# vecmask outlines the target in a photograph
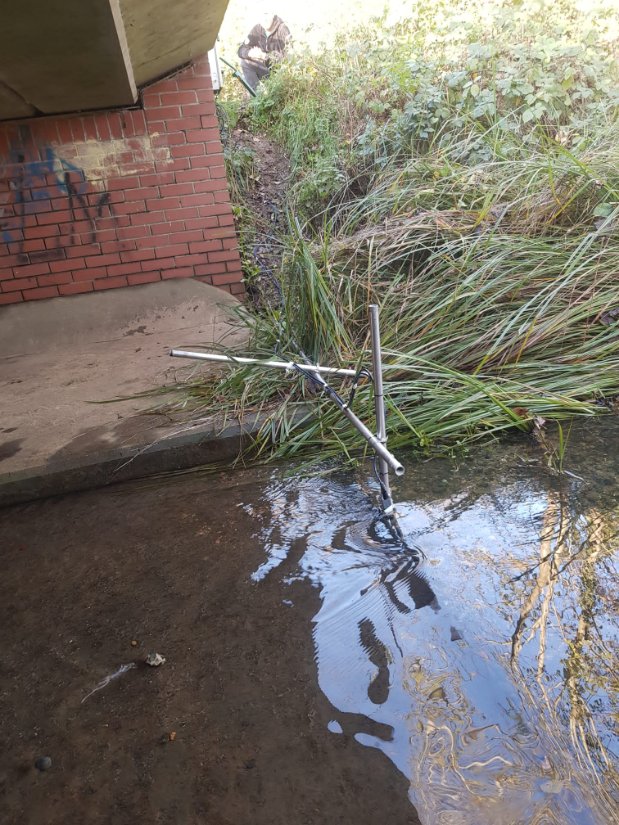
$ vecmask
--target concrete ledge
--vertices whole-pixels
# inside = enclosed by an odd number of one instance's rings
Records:
[[[0,475],[0,507],[67,493],[86,490],[166,472],[234,460],[248,446],[266,417],[253,415],[242,424],[231,424],[222,428],[210,420],[182,426],[176,434],[168,432],[148,445],[135,445],[128,447],[99,448],[96,452],[87,454],[78,453],[63,460]]]

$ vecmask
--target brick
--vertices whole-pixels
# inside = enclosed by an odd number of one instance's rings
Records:
[[[131,215],[131,225],[140,225],[156,223],[165,220],[165,213],[162,211],[154,211],[152,212],[144,212]]]
[[[225,166],[211,166],[209,167],[211,179],[220,178],[227,178]]]
[[[194,242],[199,242],[203,240],[203,232],[197,228],[197,230],[176,232],[170,235],[170,243],[190,243],[189,250],[191,252],[191,247]]]
[[[151,231],[153,238],[153,243],[158,244],[158,243],[169,242],[169,235],[171,226],[171,222],[160,222],[155,224],[151,224]],[[165,242],[162,237],[162,236],[166,237]]]
[[[187,196],[182,199],[183,204],[182,208],[170,210],[166,210],[165,217],[168,221],[176,222],[174,221],[183,221],[198,217],[198,210],[195,206],[185,205],[186,197],[193,197],[191,196]]]
[[[219,239],[211,239],[213,240],[208,240],[189,244],[189,250],[191,254],[204,253],[208,253],[222,250],[222,241]]]
[[[141,238],[150,234],[150,227],[146,225],[142,225],[140,226],[132,226],[119,228],[117,235],[119,239],[128,240],[139,238]]]
[[[226,181],[216,180],[208,180],[197,181],[194,185],[194,192],[198,195],[204,196],[204,194],[213,193],[213,198],[216,191],[226,190]]]
[[[230,290],[231,294],[245,296],[246,290],[245,284],[239,281],[230,285]]]
[[[86,258],[86,267],[88,268],[100,266],[106,266],[120,263],[120,258],[118,254],[110,254],[104,255],[102,254],[95,257]]]
[[[58,290],[60,295],[69,295],[83,293],[93,291],[94,287],[92,282],[80,282],[78,283],[71,283],[64,285],[59,285]]]
[[[67,258],[89,257],[89,256],[101,254],[100,245],[96,244],[82,244],[66,248],[66,254]]]
[[[41,239],[33,239],[29,240],[25,240],[18,245],[20,251],[27,253],[32,252],[41,251],[45,250],[45,242]],[[9,248],[14,245],[10,244]]]
[[[120,252],[121,261],[126,262],[136,262],[153,259],[155,258],[155,252],[154,247],[150,249],[139,249],[134,251],[124,252]]]
[[[195,267],[195,272],[197,276],[211,276],[217,274],[225,273],[227,270],[224,262],[219,263],[214,263],[202,264]]]
[[[217,217],[197,217],[199,218],[189,219],[185,221],[185,225],[186,229],[199,229],[203,230],[211,228],[218,227],[218,221]]]
[[[73,274],[74,281],[94,280],[107,277],[107,267],[101,267],[99,268],[95,268],[75,270]]]
[[[91,117],[82,118],[82,126],[87,140],[98,140],[97,130],[96,126],[95,119]]]
[[[80,118],[75,117],[69,121],[72,135],[73,143],[78,143],[83,142],[87,139],[84,130],[83,125]]]
[[[217,286],[225,284],[229,284],[234,282],[237,280],[235,276],[229,273],[224,274],[212,274],[212,281],[213,285]]]
[[[122,241],[116,240],[114,241],[105,242],[101,244],[101,250],[103,255],[106,255],[114,253],[119,253],[125,251],[136,250],[136,242],[132,240],[124,240]]]
[[[188,143],[205,143],[209,140],[209,136],[207,135],[205,130],[200,129],[200,130],[191,131],[186,133],[186,139]],[[213,140],[212,136],[210,139]],[[218,135],[219,138],[219,132]]]
[[[179,119],[183,116],[179,105],[164,105],[162,100],[161,104],[157,106],[149,106],[149,107],[145,114],[147,122],[154,120],[163,121],[170,119]]]
[[[95,116],[94,120],[97,132],[97,137],[100,142],[104,142],[109,141],[111,136],[108,122],[105,114]]]
[[[106,242],[117,240],[117,231],[113,228],[95,230],[96,237],[95,238],[96,243],[102,244]],[[85,244],[89,243],[92,236],[92,232],[87,236],[81,235],[78,243]]]
[[[58,199],[39,199],[32,201],[27,201],[19,205],[21,214],[35,214],[49,212],[53,209],[61,209],[66,206],[67,202],[66,197]]]
[[[185,134],[181,131],[174,132],[168,129],[165,123],[158,124],[150,124],[154,127],[157,126],[157,129],[153,128],[153,131],[158,133],[152,135],[151,143],[154,148],[184,145],[186,142]]]
[[[49,266],[52,273],[57,273],[85,267],[85,258],[73,258],[68,260],[59,260],[54,262],[50,262]]]
[[[115,288],[119,288],[128,285],[127,278],[118,276],[113,278],[106,278],[101,280],[95,281],[94,286],[95,290],[103,290]]]
[[[146,201],[146,206],[148,210],[157,210],[164,209],[164,210],[180,208],[181,204],[180,198],[170,197],[161,197],[154,199],[150,199]]]
[[[193,158],[199,156],[204,156],[206,153],[206,146],[202,143],[193,143],[189,144],[183,143],[183,145],[174,145],[171,149],[171,156],[174,158]]]
[[[129,285],[136,285],[160,281],[160,273],[155,271],[156,272],[146,272],[133,274],[128,276],[127,280]]]
[[[207,166],[206,168],[195,168],[185,171],[180,171],[176,173],[176,179],[177,183],[194,182],[210,180],[210,170]]]
[[[195,91],[176,91],[174,92],[169,92],[161,94],[161,105],[172,105],[183,106],[185,109],[185,104],[197,104],[197,97]]]
[[[59,273],[54,273],[37,277],[38,284],[40,287],[70,283],[72,280],[71,272],[63,272]]]
[[[165,258],[188,254],[188,245],[183,243],[179,244],[175,244],[156,246],[156,258]]]
[[[223,227],[228,226],[233,226],[235,221],[233,215],[222,215],[224,216],[219,216],[218,221],[219,221],[219,225]]]
[[[154,88],[147,88],[142,92],[142,102],[145,108],[148,109],[155,107],[159,107],[162,103],[161,96],[159,92]]]
[[[37,286],[37,282],[35,277],[28,278],[16,278],[6,281],[2,281],[1,285],[3,292],[10,292],[27,289],[36,288]]]
[[[208,200],[202,193],[196,193],[196,194],[183,197],[183,207],[201,207],[205,205]]]
[[[221,205],[212,202],[200,206],[198,210],[200,217],[204,217],[219,216],[222,211]]]
[[[23,300],[22,294],[19,290],[14,292],[5,294],[0,294],[0,305],[5,305],[20,302]]]
[[[130,201],[116,205],[115,210],[119,215],[127,215],[139,213],[147,211],[147,206],[145,200],[133,200],[135,201]]]
[[[193,194],[193,186],[191,182],[187,183],[176,183],[160,187],[161,195],[163,197],[175,197]],[[177,174],[187,174],[187,172],[181,173]]]
[[[136,109],[129,110],[127,113],[132,122],[132,131],[137,136],[142,136],[147,133],[147,129],[145,116],[145,112],[141,109]]]
[[[187,117],[183,115],[175,119],[165,119],[165,125],[166,131],[171,133],[176,132],[183,132],[187,133],[188,131],[200,129],[202,125],[200,117]]]
[[[147,271],[160,270],[173,267],[175,263],[174,258],[165,258],[163,259],[158,259],[151,261],[141,261],[140,267],[142,271]]]
[[[168,78],[164,80],[154,83],[154,87],[160,94],[169,92],[173,92],[178,91],[178,86],[176,78]]]
[[[165,280],[165,279],[186,277],[193,277],[194,273],[193,267],[175,267],[170,269],[162,270],[161,274],[161,278]]]
[[[60,259],[64,259],[65,255],[64,249],[60,248],[53,248],[42,251],[37,251],[29,253],[30,263],[37,263],[55,261]]]
[[[140,187],[140,177],[133,175],[129,176],[109,178],[106,182],[106,187],[107,191],[112,192],[120,190],[135,189]]]
[[[144,200],[147,198],[159,197],[159,189],[155,186],[146,187],[142,186],[138,188],[125,190],[124,195],[127,202],[138,200]]]
[[[34,277],[49,273],[50,271],[49,263],[45,262],[43,263],[39,263],[22,266],[19,266],[16,270],[15,274],[20,277],[26,278],[27,277]]]
[[[203,254],[188,254],[186,255],[176,256],[175,261],[178,266],[194,266],[203,264],[208,258]]]
[[[188,158],[178,158],[173,160],[163,160],[155,162],[155,170],[158,172],[175,172],[190,168],[190,162]]]
[[[175,181],[175,176],[173,172],[161,172],[158,174],[146,174],[140,175],[140,183],[143,187],[156,186],[163,186],[169,184],[173,184]]]
[[[119,139],[123,137],[123,130],[120,115],[114,112],[110,112],[107,116],[107,120],[110,131],[111,138],[115,139]]]
[[[59,293],[56,286],[47,286],[49,287],[44,287],[26,290],[22,293],[25,301],[51,298],[58,297]]]
[[[216,111],[216,107],[214,102],[202,102],[198,103],[183,106],[183,115],[188,117],[203,116],[215,116],[215,121],[217,124]]]
[[[58,210],[41,214],[37,214],[37,224],[41,226],[49,224],[59,224],[64,222],[73,221],[73,214],[68,210]]]
[[[112,277],[115,276],[126,276],[140,271],[139,263],[135,262],[131,262],[127,263],[122,263],[117,265],[107,266],[108,276]]]

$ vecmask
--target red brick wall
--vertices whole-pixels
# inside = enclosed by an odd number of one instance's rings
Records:
[[[152,282],[167,278],[194,277],[236,294],[244,291],[236,236],[229,196],[208,63],[205,59],[143,90],[141,108],[76,116],[32,119],[18,123],[0,123],[0,305]]]

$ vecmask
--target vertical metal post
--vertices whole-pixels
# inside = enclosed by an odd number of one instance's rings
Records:
[[[382,359],[379,320],[379,310],[377,305],[373,304],[369,308],[372,353],[374,398],[377,435],[379,442],[383,445],[387,445],[387,438],[382,371]],[[386,515],[390,515],[393,511],[393,505],[389,480],[389,468],[387,462],[382,458],[377,456],[378,468],[378,474],[381,486],[381,496],[383,508]]]

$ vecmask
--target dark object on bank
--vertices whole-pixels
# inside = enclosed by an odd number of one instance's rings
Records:
[[[242,71],[246,82],[254,91],[260,81],[269,75],[273,63],[281,59],[284,55],[291,36],[289,29],[279,16],[272,14],[267,14],[262,21],[253,26],[246,39],[238,50]]]

